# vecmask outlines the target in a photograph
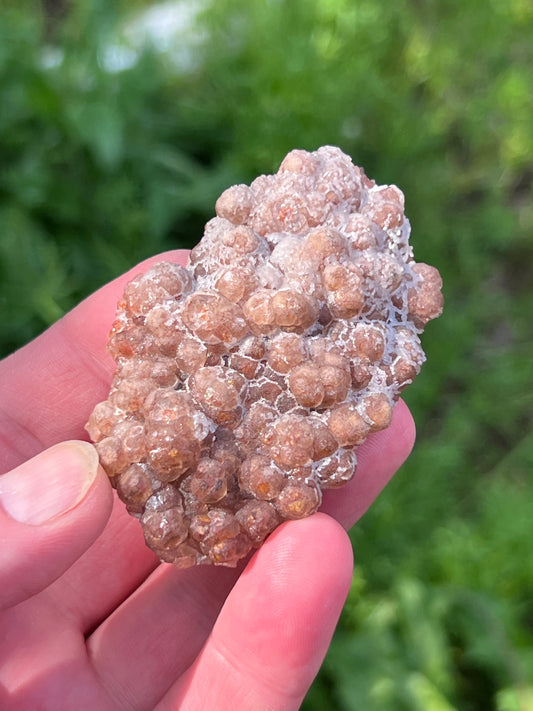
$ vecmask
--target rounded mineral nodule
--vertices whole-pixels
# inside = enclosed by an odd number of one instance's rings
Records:
[[[162,560],[183,568],[203,563],[234,566],[284,521],[305,517],[318,510],[324,489],[341,487],[355,475],[358,448],[369,434],[388,427],[399,393],[416,377],[425,359],[418,337],[428,322],[442,312],[441,276],[433,266],[414,262],[402,192],[394,185],[378,186],[338,148],[326,146],[312,152],[293,150],[285,157],[276,175],[260,176],[250,185],[230,186],[216,201],[217,216],[206,224],[204,236],[191,253],[187,268],[163,261],[132,280],[125,288],[107,346],[117,365],[108,400],[96,405],[86,426],[111,481],[131,515],[139,519],[146,542]]]

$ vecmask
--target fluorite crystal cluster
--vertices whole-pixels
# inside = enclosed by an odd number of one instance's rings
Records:
[[[181,567],[210,563],[233,566],[263,541],[281,521],[309,516],[321,505],[322,490],[341,486],[353,476],[357,465],[356,449],[369,434],[387,427],[400,392],[415,378],[425,358],[418,335],[442,310],[441,280],[436,268],[413,261],[403,195],[396,186],[378,186],[337,147],[323,147],[313,153],[297,149],[288,154],[275,175],[257,177],[250,186],[237,184],[224,192],[216,203],[217,216],[206,225],[204,237],[191,253],[187,268],[163,261],[127,284],[110,337],[108,349],[118,365],[108,400],[96,405],[87,426],[103,465],[129,512],[139,518],[147,543],[161,559]]]

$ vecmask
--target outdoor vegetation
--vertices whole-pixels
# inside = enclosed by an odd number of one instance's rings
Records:
[[[4,355],[32,338],[93,290],[145,258],[162,250],[195,245],[223,188],[275,170],[287,150],[337,144],[380,183],[396,183],[404,189],[417,260],[437,265],[444,277],[445,315],[429,325],[423,339],[429,362],[405,396],[417,421],[418,441],[411,458],[352,533],[357,565],[348,601],[326,662],[304,704],[305,711],[531,711],[533,707],[533,266],[533,4],[528,0],[210,0],[173,3],[187,26],[175,28],[174,38],[147,31],[156,14],[148,2],[3,0],[0,10],[0,345]]]

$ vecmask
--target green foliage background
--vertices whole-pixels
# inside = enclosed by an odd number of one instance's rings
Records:
[[[37,334],[89,292],[142,259],[164,249],[194,245],[219,193],[227,186],[273,170],[291,147],[312,149],[326,143],[339,145],[381,183],[398,183],[406,193],[416,258],[437,265],[444,277],[446,313],[423,334],[429,362],[406,396],[418,424],[418,443],[408,463],[352,533],[358,563],[351,593],[325,665],[304,704],[306,711],[327,709],[381,711],[528,711],[533,708],[533,480],[533,323],[533,92],[533,4],[528,0],[331,0],[205,0],[193,26],[171,52],[134,40],[131,28],[146,2],[4,2],[0,13],[0,348],[4,355]]]

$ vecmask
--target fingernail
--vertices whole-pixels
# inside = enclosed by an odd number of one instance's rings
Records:
[[[40,525],[71,510],[83,499],[94,480],[98,469],[98,455],[93,446],[83,441],[69,441],[55,445],[7,473],[0,476],[0,505],[10,517],[19,522],[31,525]]]

